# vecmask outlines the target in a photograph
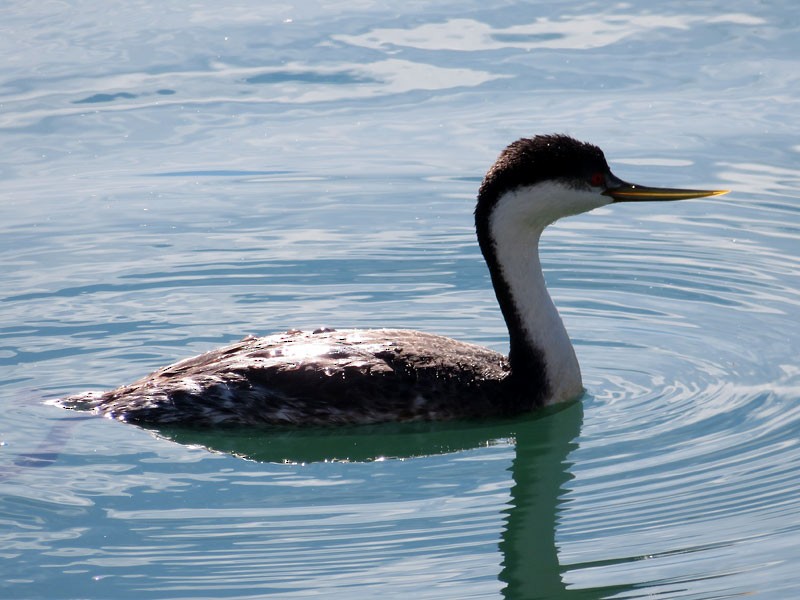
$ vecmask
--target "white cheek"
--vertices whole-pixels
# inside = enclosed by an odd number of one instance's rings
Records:
[[[508,230],[524,225],[541,231],[548,225],[563,217],[579,214],[612,203],[611,197],[602,195],[599,189],[575,189],[556,181],[546,181],[522,188],[503,195],[493,213],[502,215],[501,220],[505,222],[504,229]]]

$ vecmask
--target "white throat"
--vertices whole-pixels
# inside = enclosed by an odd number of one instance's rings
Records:
[[[605,203],[604,198],[598,201],[597,194],[587,191],[567,190],[557,182],[544,182],[506,193],[498,201],[491,215],[489,227],[502,275],[508,286],[528,342],[543,354],[546,367],[546,375],[550,388],[550,396],[544,399],[546,405],[578,398],[583,390],[579,364],[575,352],[561,318],[547,290],[539,259],[538,246],[541,235],[545,227],[562,216],[580,213]]]

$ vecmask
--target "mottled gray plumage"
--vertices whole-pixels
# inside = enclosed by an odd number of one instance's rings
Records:
[[[515,414],[526,407],[520,406],[509,377],[509,366],[505,356],[482,347],[414,330],[325,330],[310,332],[293,331],[264,337],[249,337],[228,346],[165,367],[132,384],[99,394],[90,392],[61,400],[62,406],[92,409],[99,414],[135,423],[177,423],[206,426],[228,424],[291,424],[320,425],[481,417]]]

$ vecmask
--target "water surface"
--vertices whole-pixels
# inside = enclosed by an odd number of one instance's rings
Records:
[[[1,10],[0,131],[0,409],[0,591],[9,598],[403,597],[427,598],[792,598],[800,591],[799,369],[800,309],[797,20],[789,7],[737,2],[655,7],[648,3],[438,4],[386,8],[379,4],[144,4],[10,4]],[[559,223],[544,235],[542,257],[550,287],[577,349],[587,390],[581,401],[558,412],[508,421],[300,431],[154,432],[53,408],[43,401],[65,394],[127,383],[162,365],[244,336],[296,327],[412,327],[505,350],[506,335],[472,231],[472,207],[480,178],[504,145],[520,136],[555,130],[601,145],[618,177],[647,184],[732,188],[730,196],[666,205],[614,206]]]

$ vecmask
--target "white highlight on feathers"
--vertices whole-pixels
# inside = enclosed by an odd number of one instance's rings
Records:
[[[551,396],[545,399],[545,405],[575,399],[583,390],[580,368],[575,352],[561,318],[547,290],[539,259],[538,246],[544,228],[561,217],[582,213],[610,203],[611,199],[595,191],[576,189],[556,181],[546,181],[509,192],[501,196],[491,214],[490,229],[499,264],[518,311],[529,342],[543,352],[547,371],[546,375],[551,387]]]
[[[200,394],[203,390],[200,384],[194,379],[190,377],[185,377],[179,380],[177,388],[182,390],[188,393]]]
[[[291,345],[287,344],[282,350],[282,356],[289,358],[309,358],[321,356],[329,353],[333,347],[328,343],[296,343]]]

